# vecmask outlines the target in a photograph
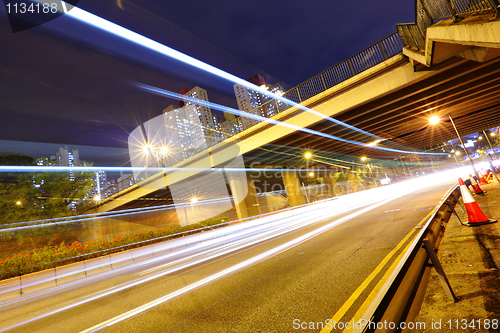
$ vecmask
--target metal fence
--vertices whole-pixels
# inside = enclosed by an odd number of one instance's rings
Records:
[[[399,35],[395,33],[341,62],[284,93],[283,97],[295,103],[300,103],[376,65],[402,52],[404,44]],[[249,120],[246,127],[245,121],[240,117],[222,127],[222,131],[227,138],[244,130],[259,122],[258,120]],[[292,106],[280,101],[273,99],[254,109],[249,113],[260,115],[263,107],[276,110],[278,114],[288,109]]]
[[[467,16],[478,15],[496,11],[496,15],[500,14],[499,0],[416,0],[415,5],[415,23],[405,24],[397,24],[397,30],[406,45],[421,50],[425,49],[425,44],[426,30],[437,20],[452,18],[458,20]]]

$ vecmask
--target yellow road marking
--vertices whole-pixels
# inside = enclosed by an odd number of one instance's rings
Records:
[[[363,292],[389,261],[395,254],[418,229],[413,228],[400,242],[382,261],[374,270],[353,293],[331,319],[332,323],[341,321],[340,320]],[[368,306],[376,295],[373,290],[372,292],[362,305],[368,307]],[[399,261],[397,260],[391,266],[382,279],[387,279],[388,277]],[[425,216],[417,225],[418,226],[424,224],[435,210],[435,208]],[[329,333],[334,329],[327,326],[321,330],[320,333]],[[398,260],[403,255],[411,244],[411,242],[398,257]],[[383,284],[379,282],[375,288],[381,288]],[[359,309],[353,319],[358,315]],[[371,296],[373,297],[368,303],[368,301]],[[361,314],[361,317],[364,313],[364,310]]]
[[[352,323],[356,323],[362,318],[364,314],[375,298],[378,293],[381,289],[403,257],[412,244],[411,241],[400,254],[393,263],[365,300],[356,313],[350,321]],[[354,328],[344,329],[342,333],[349,333],[353,332]]]

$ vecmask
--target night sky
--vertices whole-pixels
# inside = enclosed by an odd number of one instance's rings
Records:
[[[65,16],[29,30],[13,33],[4,8],[0,7],[0,149],[16,151],[36,157],[54,155],[58,146],[80,148],[80,158],[104,166],[124,165],[128,159],[127,148],[127,134],[138,125],[160,114],[165,107],[179,102],[139,91],[132,83],[140,82],[175,92],[198,85],[207,90],[210,101],[237,108],[232,84],[133,44]],[[280,82],[288,89],[306,80],[396,31],[396,23],[414,22],[414,2],[410,0],[310,1],[238,0],[185,1],[121,0],[80,0],[79,7],[212,65],[245,79],[257,73],[262,74],[268,83]]]

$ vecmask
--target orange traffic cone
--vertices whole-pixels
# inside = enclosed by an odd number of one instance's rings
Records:
[[[480,171],[478,171],[478,175],[480,176],[479,180],[481,185],[483,185],[488,184],[488,183],[485,178],[483,173]]]
[[[472,196],[472,195],[466,186],[461,178],[458,178],[459,182],[460,188],[461,193],[468,217],[468,226],[476,226],[496,222],[496,220],[490,219],[486,217]]]
[[[490,170],[490,172],[486,174],[485,178],[488,183],[494,182],[493,181],[493,176],[491,172]]]
[[[474,194],[478,194],[483,195],[487,192],[485,191],[483,191],[477,183],[475,179],[472,175],[468,175],[470,176],[471,187],[472,185],[474,192]]]

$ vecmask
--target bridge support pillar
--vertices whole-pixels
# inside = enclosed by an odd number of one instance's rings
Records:
[[[261,210],[258,199],[256,191],[255,185],[252,179],[248,179],[246,176],[244,181],[241,177],[232,177],[230,172],[229,174],[229,183],[231,190],[235,206],[238,219],[241,219],[261,214]]]
[[[305,204],[305,198],[301,188],[300,180],[297,171],[283,171],[283,181],[287,195],[289,204],[291,207]]]
[[[348,173],[347,177],[348,179],[351,191],[352,192],[356,192],[362,190],[361,183],[355,171],[354,170],[350,170]]]
[[[323,175],[323,179],[325,184],[326,190],[329,196],[332,197],[336,196],[335,189],[337,183],[335,175],[335,172],[331,171],[325,171]]]

